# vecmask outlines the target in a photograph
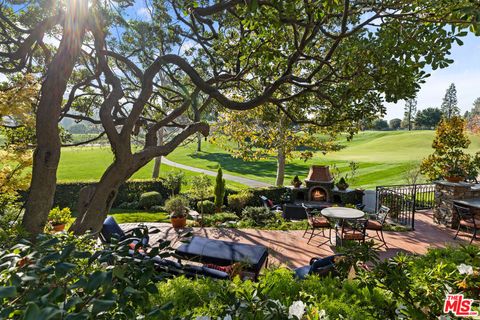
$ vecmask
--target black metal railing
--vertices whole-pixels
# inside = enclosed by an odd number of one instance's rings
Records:
[[[434,184],[417,184],[413,185],[403,185],[381,186],[376,186],[376,206],[377,210],[382,204],[390,208],[389,216],[392,220],[402,225],[409,226],[414,230],[415,218],[415,211],[429,209],[433,208],[434,202]]]

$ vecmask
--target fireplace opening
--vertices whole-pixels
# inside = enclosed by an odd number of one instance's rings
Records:
[[[326,190],[321,187],[312,187],[310,191],[310,201],[327,201],[327,194]]]

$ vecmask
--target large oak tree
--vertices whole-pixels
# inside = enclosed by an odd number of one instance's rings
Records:
[[[450,47],[461,35],[457,26],[447,31],[446,23],[464,27],[476,24],[475,4],[465,1],[452,3],[427,0],[409,1],[298,1],[258,0],[196,1],[176,0],[147,2],[150,19],[133,19],[128,17],[129,1],[100,2],[83,0],[30,2],[17,0],[14,5],[2,5],[0,13],[0,71],[7,73],[37,71],[43,78],[36,119],[37,145],[34,157],[31,188],[23,223],[27,230],[33,233],[41,232],[52,204],[61,145],[57,121],[65,117],[101,124],[112,148],[114,159],[95,187],[83,190],[80,197],[79,216],[72,228],[75,232],[98,231],[116,195],[119,186],[141,167],[156,157],[168,154],[188,138],[199,133],[208,135],[209,127],[198,115],[210,109],[211,104],[231,110],[251,110],[267,103],[274,104],[293,122],[327,127],[331,123],[351,121],[383,111],[382,102],[412,97],[426,74],[421,69],[428,63],[434,68],[448,66],[452,61],[447,58]],[[314,104],[306,104],[293,115],[281,105],[314,100]],[[157,133],[161,128],[169,131],[170,140],[157,144]],[[131,147],[134,140],[143,143],[141,148]],[[14,9],[19,3],[26,5],[20,12]],[[47,43],[48,37],[59,40]]]

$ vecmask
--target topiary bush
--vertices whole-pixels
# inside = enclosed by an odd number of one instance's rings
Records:
[[[138,206],[139,204],[139,207],[147,210],[151,209],[153,206],[157,206],[161,205],[163,201],[163,197],[160,193],[155,191],[151,191],[151,192],[142,193],[140,196]]]
[[[207,200],[203,200],[205,201],[198,201],[196,205],[198,211],[200,209],[203,203],[203,212],[206,214],[211,214],[215,213],[215,205],[213,201]]]
[[[184,197],[180,195],[176,195],[168,199],[165,203],[165,204],[164,208],[167,213],[171,214],[171,217],[177,217],[175,218],[185,217],[186,215],[186,210],[189,204],[188,200]]]
[[[228,208],[237,214],[240,215],[242,211],[247,205],[249,203],[253,202],[253,198],[254,196],[251,192],[247,191],[243,191],[237,194],[232,194],[228,196],[227,200],[228,204]]]

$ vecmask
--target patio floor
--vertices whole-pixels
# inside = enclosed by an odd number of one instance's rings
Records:
[[[225,240],[243,243],[260,244],[269,248],[269,263],[281,264],[292,268],[308,264],[312,257],[324,257],[334,253],[335,247],[325,244],[326,238],[316,237],[308,244],[308,237],[302,238],[304,231],[282,231],[247,229],[213,228],[187,228],[182,231],[213,239]],[[433,223],[431,211],[416,212],[415,219],[415,230],[404,232],[384,232],[386,241],[389,249],[381,248],[379,254],[382,259],[391,257],[401,251],[414,254],[424,254],[429,247],[444,247],[447,243],[452,244],[466,243],[467,238],[461,236],[453,241],[455,230]],[[167,223],[146,223],[146,225],[158,228],[161,232],[151,235],[151,244],[161,239],[172,239],[174,247],[178,242],[178,238],[180,234]],[[128,229],[136,226],[138,224],[122,224],[122,227]],[[480,244],[477,239],[475,243]]]

